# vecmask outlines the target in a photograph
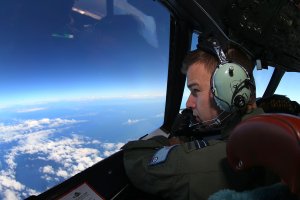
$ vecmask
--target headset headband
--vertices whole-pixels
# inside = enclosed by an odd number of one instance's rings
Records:
[[[213,40],[212,42],[211,40],[212,46],[213,48],[219,61],[220,61],[220,64],[224,64],[230,62],[227,59],[225,54],[218,42],[217,40]]]

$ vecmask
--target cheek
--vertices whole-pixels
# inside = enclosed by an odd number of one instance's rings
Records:
[[[211,117],[214,117],[220,113],[220,110],[217,105],[212,94],[210,95],[206,95],[205,98],[202,98],[197,105],[199,111],[203,113],[205,113],[205,115],[207,115]]]
[[[212,106],[211,98],[207,95],[201,95],[203,96],[199,96],[196,100],[196,107],[199,113],[200,114],[204,113],[209,112],[210,109],[211,111],[211,104]]]
[[[211,96],[209,96],[211,104],[211,107],[216,108],[214,109],[219,110],[219,107],[218,107],[216,102],[214,98],[214,96],[211,92],[210,95]]]

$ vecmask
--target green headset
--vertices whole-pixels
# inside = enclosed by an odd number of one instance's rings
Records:
[[[217,41],[212,41],[212,45],[215,53],[219,60],[219,64],[216,68],[211,78],[211,89],[214,96],[214,100],[220,109],[227,112],[233,112],[239,110],[244,109],[251,99],[252,93],[251,87],[255,87],[254,84],[245,68],[238,64],[237,63],[228,61],[222,49]]]

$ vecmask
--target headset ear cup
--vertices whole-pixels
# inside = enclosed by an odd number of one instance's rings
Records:
[[[233,101],[235,106],[238,108],[244,108],[246,106],[246,102],[245,98],[241,95],[236,95],[238,96],[235,96]]]
[[[218,66],[213,74],[211,82],[212,88],[212,92],[214,95],[214,99],[216,103],[220,108],[222,110],[229,112],[242,109],[247,105],[250,100],[251,94],[251,90],[250,77],[247,72],[245,68],[244,68],[238,64],[234,63],[226,63]]]

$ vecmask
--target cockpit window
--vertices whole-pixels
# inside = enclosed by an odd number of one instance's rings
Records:
[[[262,97],[267,87],[272,75],[274,71],[274,68],[272,67],[268,67],[268,69],[257,70],[256,67],[253,71],[253,75],[255,80],[256,88],[256,97],[258,98]]]
[[[190,94],[190,92],[189,87],[188,89],[186,82],[185,84],[184,93],[182,98],[181,107],[179,108],[183,109],[186,108],[186,102]],[[197,49],[198,39],[198,33],[194,33],[192,34],[192,38],[191,49],[189,50],[195,50]]]
[[[277,94],[285,95],[293,101],[298,101],[296,102],[300,103],[299,89],[298,86],[300,78],[300,73],[294,72],[286,72],[282,78],[280,83],[275,92]]]
[[[31,195],[40,193],[101,160],[119,150],[122,145],[129,140],[136,139],[160,127],[163,122],[164,109],[166,92],[169,43],[169,13],[157,1],[139,0],[45,0],[41,1],[29,0],[17,0],[0,2],[0,93],[0,199],[23,199]]]
[[[295,72],[286,72],[282,78],[274,94],[282,95],[286,96],[292,100],[293,101],[295,101],[300,102],[300,100],[299,96],[295,87],[300,77],[299,73]],[[254,76],[256,83],[256,87],[257,95],[255,95],[259,98],[262,97],[267,87],[272,75],[274,71],[274,67],[268,67],[268,70],[265,69],[261,70],[254,70]]]

